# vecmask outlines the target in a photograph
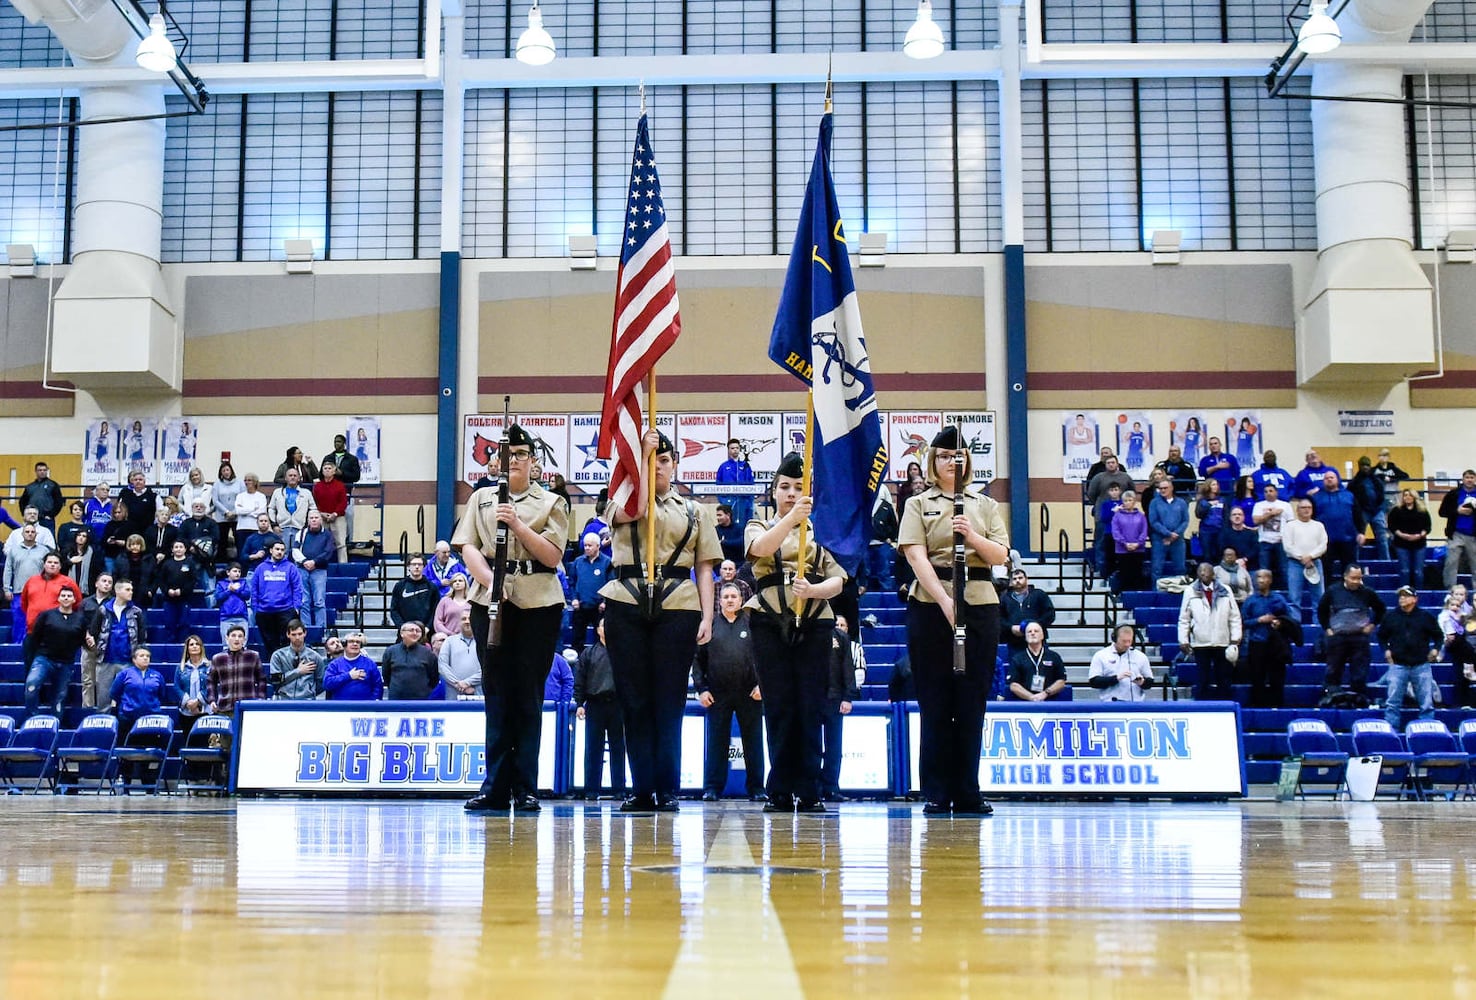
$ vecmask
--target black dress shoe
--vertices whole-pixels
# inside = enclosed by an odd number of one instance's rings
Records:
[[[717,791],[707,790],[702,794],[702,801],[707,802],[715,802],[720,800],[721,796]]]
[[[794,801],[792,796],[776,796],[765,803],[763,810],[766,813],[785,813],[794,811]]]
[[[982,799],[970,800],[955,804],[953,811],[954,816],[981,817],[992,815],[992,806]]]
[[[822,798],[824,802],[835,803],[843,803],[849,801],[849,798],[838,791],[827,792]]]
[[[513,811],[519,813],[536,813],[542,810],[538,799],[532,795],[524,795],[518,797],[513,800],[512,805]]]
[[[810,800],[800,799],[796,805],[796,811],[800,813],[819,814],[826,814],[828,811],[824,803],[818,800]]]
[[[936,801],[929,801],[924,806],[922,811],[924,815],[946,815],[951,814],[952,808],[949,803]]]
[[[500,799],[488,794],[480,794],[465,802],[464,811],[476,813],[495,812],[506,812],[509,808],[509,801],[504,798]]]
[[[768,802],[768,795],[764,792],[760,791],[749,795],[749,800],[753,802]]]
[[[666,794],[658,794],[656,797],[656,811],[663,812],[679,812],[679,802],[676,795]]]
[[[653,795],[632,795],[624,800],[620,807],[620,811],[629,813],[648,812],[655,812],[657,805]]]

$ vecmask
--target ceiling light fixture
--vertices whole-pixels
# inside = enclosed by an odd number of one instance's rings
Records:
[[[905,36],[902,48],[903,54],[916,59],[927,59],[936,57],[944,51],[945,45],[941,29],[933,20],[931,0],[919,0],[917,17]]]
[[[174,44],[167,36],[162,2],[149,20],[149,35],[140,41],[134,58],[138,66],[146,70],[163,73],[173,72],[178,67],[178,56]]]
[[[535,0],[528,13],[528,26],[519,36],[515,50],[517,60],[526,64],[536,66],[544,65],[552,61],[556,54],[555,44],[549,33],[544,29],[540,7]]]
[[[1328,14],[1329,0],[1311,0],[1309,16],[1297,31],[1297,48],[1300,52],[1311,55],[1324,54],[1337,48],[1341,42],[1341,32],[1333,17]]]

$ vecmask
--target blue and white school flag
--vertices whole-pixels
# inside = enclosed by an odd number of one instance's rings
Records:
[[[882,440],[873,385],[843,227],[829,167],[833,116],[826,112],[821,121],[817,147],[769,347],[769,357],[812,389],[815,420],[812,481],[815,537],[853,575],[866,553],[870,537],[870,516],[876,491],[887,467],[887,453]]]

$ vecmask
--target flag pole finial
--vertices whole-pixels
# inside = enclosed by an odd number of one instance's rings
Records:
[[[639,82],[638,89],[639,89],[640,115],[646,115],[646,95],[643,77]]]
[[[831,114],[833,109],[832,94],[832,84],[833,52],[827,56],[827,71],[825,92],[824,109],[824,114]]]

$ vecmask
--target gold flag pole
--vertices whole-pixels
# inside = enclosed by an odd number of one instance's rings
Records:
[[[656,547],[656,504],[657,498],[655,473],[656,463],[656,449],[653,449],[647,460],[647,474],[649,489],[647,500],[646,575],[648,585],[654,585],[656,580],[655,571]],[[656,373],[654,365],[647,376],[648,414],[649,429],[656,429],[657,398],[656,387]]]

